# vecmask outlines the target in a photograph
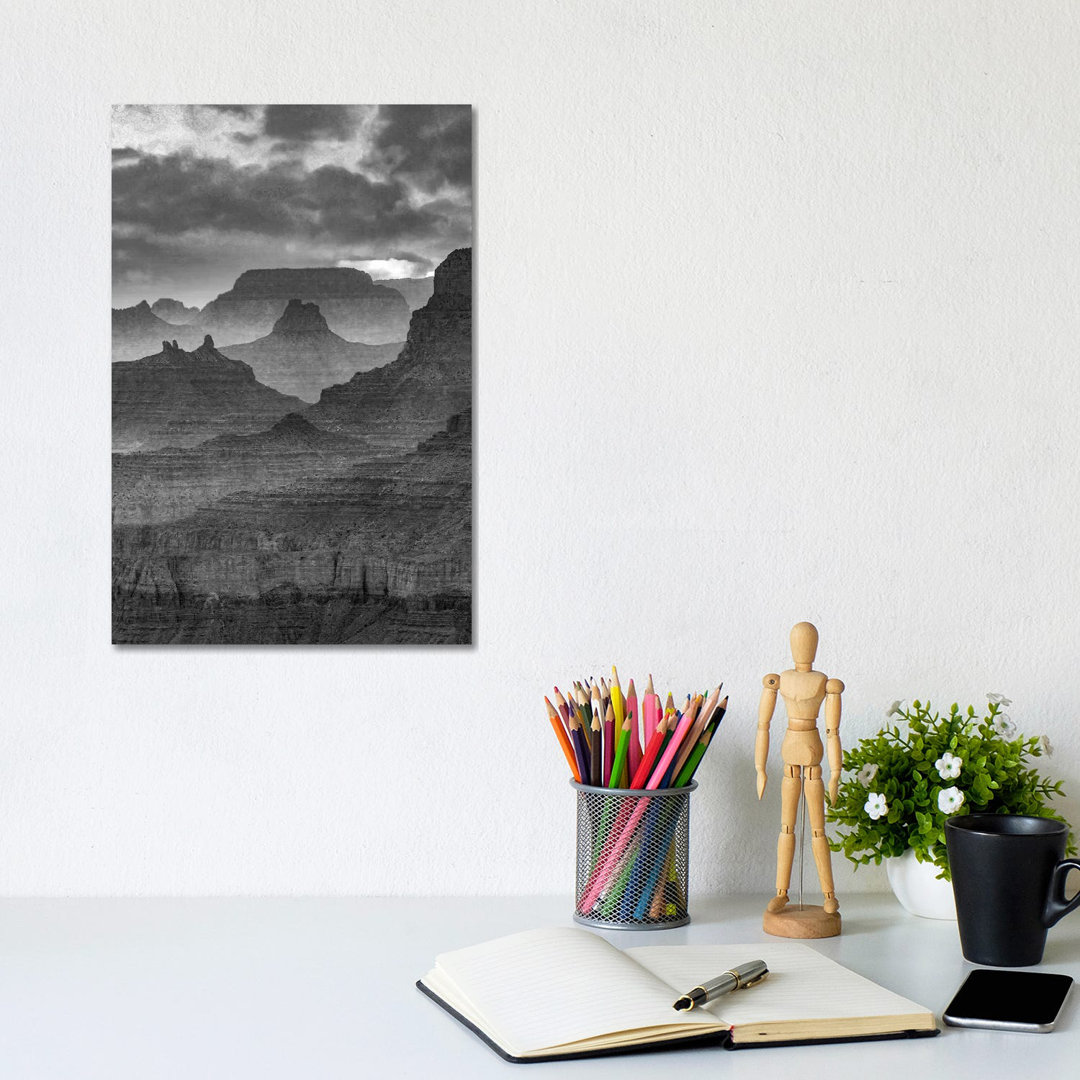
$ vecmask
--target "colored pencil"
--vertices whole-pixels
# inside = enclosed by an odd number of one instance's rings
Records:
[[[612,669],[612,682],[610,686],[611,701],[614,712],[615,719],[620,731],[625,717],[625,704],[618,678],[617,670],[613,664]]]
[[[622,775],[627,766],[628,755],[631,738],[631,728],[634,716],[628,712],[619,728],[619,734],[609,781],[609,788],[616,788],[623,785]]]
[[[570,720],[570,736],[577,760],[579,775],[584,778],[590,776],[589,767],[588,747],[581,726],[580,721],[576,713],[571,713]]]
[[[593,714],[591,725],[590,784],[595,787],[602,786],[603,761],[602,725],[598,714]]]
[[[650,735],[640,763],[631,781],[631,788],[643,788],[659,755],[666,733],[662,717]]]
[[[611,847],[583,900],[585,910],[591,909],[610,878],[610,873],[630,841],[638,824],[648,807],[650,799],[637,799],[637,805]],[[694,716],[689,710],[682,718],[676,731],[646,784],[646,791],[658,788],[673,759],[693,722]]]
[[[726,697],[713,712],[708,724],[700,739],[698,744],[694,749],[676,780],[674,786],[679,787],[685,786],[693,777],[726,711],[728,699]]]
[[[667,858],[656,860],[638,900],[632,916],[636,919],[642,919],[649,909],[650,903],[662,874],[666,872]],[[657,850],[664,850],[669,847],[673,840],[678,824],[680,815],[676,813],[670,815],[671,820],[667,823],[663,833],[662,843]]]
[[[604,786],[609,786],[614,758],[615,748],[615,722],[613,709],[610,702],[606,707],[603,730],[604,740],[604,759],[603,782]]]
[[[582,742],[586,752],[586,761],[592,752],[590,743],[591,733],[590,727],[583,715],[573,695],[568,698],[568,703],[572,721],[576,721],[577,727],[581,734]],[[583,774],[583,778],[591,775],[588,766]]]
[[[628,779],[635,773],[640,762],[642,754],[642,748],[640,734],[640,717],[638,699],[633,680],[631,678],[626,699],[627,714],[633,716],[627,763]],[[625,786],[630,786],[628,781]]]
[[[664,747],[654,772],[645,788],[654,788],[670,785],[670,773],[674,765],[675,758],[689,734],[695,721],[700,700],[695,698],[691,700],[682,714],[672,735]]]
[[[592,715],[596,718],[600,720],[601,730],[600,740],[597,745],[597,753],[601,760],[601,779],[600,783],[603,784],[603,764],[605,752],[603,742],[603,726],[604,714],[601,703],[599,689],[594,680],[591,687],[590,699]]]
[[[567,733],[563,726],[560,716],[549,700],[545,697],[550,722],[554,730],[575,780],[580,783],[582,778],[578,768],[575,752],[571,744]]]
[[[614,664],[610,684],[604,679],[573,680],[568,695],[554,686],[553,699],[544,698],[548,718],[575,782],[615,790],[621,788],[649,791],[689,785],[713,741],[728,704],[727,697],[718,702],[721,685],[708,695],[688,694],[681,711],[675,708],[671,692],[662,706],[651,675],[640,699],[631,678],[625,697]],[[588,823],[592,865],[578,908],[581,914],[618,912],[620,919],[640,918],[644,911],[667,913],[686,909],[673,864],[674,830],[682,803],[641,797],[608,800]],[[641,853],[665,851],[664,859],[642,863]]]
[[[555,686],[554,691],[555,703],[558,708],[561,718],[569,731],[569,720],[570,712],[568,704],[565,698],[557,686]]]
[[[719,685],[699,708],[695,722],[688,737],[679,753],[675,758],[674,769],[674,775],[678,774],[699,740],[714,710],[719,697],[721,687]]]

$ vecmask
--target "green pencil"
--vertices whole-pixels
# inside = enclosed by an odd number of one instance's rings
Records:
[[[616,749],[609,782],[609,788],[619,788],[622,781],[622,775],[627,764],[632,725],[634,718],[633,713],[629,712],[622,724],[617,742]]]

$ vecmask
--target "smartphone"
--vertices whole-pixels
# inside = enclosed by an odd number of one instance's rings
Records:
[[[1072,977],[1060,974],[991,969],[976,969],[971,972],[943,1014],[944,1023],[954,1026],[1001,1029],[1025,1032],[1048,1032],[1053,1029],[1073,983]]]

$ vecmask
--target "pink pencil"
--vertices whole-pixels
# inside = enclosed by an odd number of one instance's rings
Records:
[[[610,880],[612,870],[630,841],[639,822],[651,800],[647,798],[641,798],[614,845],[593,877],[579,910],[586,911],[591,909]],[[691,712],[684,715],[648,781],[644,790],[656,790],[692,725],[694,718]]]
[[[632,777],[641,761],[642,751],[640,739],[640,730],[638,701],[633,679],[631,679],[626,699],[627,715],[633,717],[629,747],[628,768],[628,775]]]
[[[675,761],[673,776],[677,776],[683,765],[697,743],[708,721],[711,717],[718,701],[722,683],[710,695],[698,712],[692,729]]]

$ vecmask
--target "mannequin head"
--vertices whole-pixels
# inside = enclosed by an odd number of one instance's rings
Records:
[[[791,629],[790,640],[791,650],[796,670],[805,671],[811,670],[816,654],[818,643],[818,632],[814,625],[805,621],[797,624]]]

